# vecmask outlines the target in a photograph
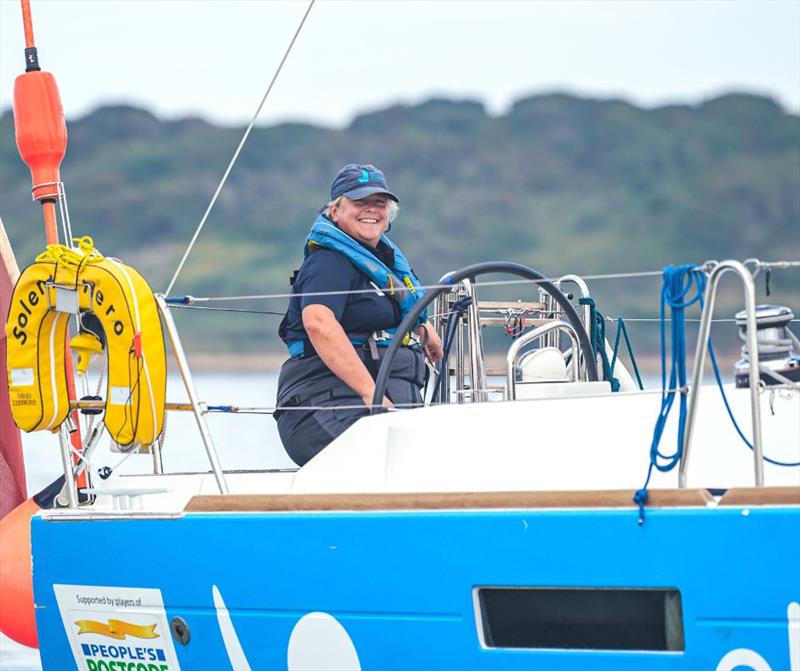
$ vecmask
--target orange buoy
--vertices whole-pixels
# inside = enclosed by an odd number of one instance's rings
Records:
[[[31,535],[30,529],[31,519],[41,508],[33,498],[29,498],[0,520],[0,631],[17,642],[27,646],[37,648],[38,642],[35,621],[32,580]]]
[[[17,146],[21,157],[31,171],[34,199],[58,198],[59,194],[56,184],[60,181],[60,165],[65,155],[67,143],[67,132],[60,95],[55,79],[51,73],[37,70],[32,70],[16,77],[14,89],[14,116]]]
[[[67,143],[67,130],[60,95],[53,75],[40,69],[33,31],[30,0],[22,0],[21,4],[26,48],[25,52],[26,72],[16,78],[14,90],[14,118],[17,143],[20,155],[31,171],[34,200],[57,199],[59,194],[56,184],[60,181],[60,166],[65,155]]]

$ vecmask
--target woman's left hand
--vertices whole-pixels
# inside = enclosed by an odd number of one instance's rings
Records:
[[[435,330],[430,323],[424,323],[419,329],[419,334],[424,344],[425,353],[432,363],[437,363],[443,358],[443,348],[441,340]]]

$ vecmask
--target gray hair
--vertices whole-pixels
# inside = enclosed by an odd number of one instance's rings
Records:
[[[399,212],[399,204],[389,197],[388,202],[388,222],[391,224],[395,219]],[[350,200],[346,196],[342,195],[331,201],[327,204],[324,210],[324,215],[331,219],[331,209],[334,207],[339,207],[343,200]]]

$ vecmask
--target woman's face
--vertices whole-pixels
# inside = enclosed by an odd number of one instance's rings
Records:
[[[341,199],[339,205],[332,207],[330,212],[331,218],[339,227],[343,231],[351,237],[375,248],[388,225],[388,196],[381,194],[373,194],[362,199],[353,201],[345,197]]]

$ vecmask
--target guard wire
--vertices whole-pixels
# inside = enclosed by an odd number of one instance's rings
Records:
[[[293,293],[251,294],[224,296],[208,296],[204,297],[186,296],[178,297],[169,295],[169,289],[164,300],[171,305],[180,304],[193,304],[201,302],[211,302],[257,300],[269,300],[310,297],[364,294],[374,294],[374,288],[368,289]],[[630,279],[662,276],[663,270],[653,270],[651,271],[640,271],[586,275],[580,276],[585,280],[601,280]],[[540,279],[516,278],[516,279],[488,281],[476,281],[472,284],[476,287],[480,287],[553,283],[557,282],[561,278],[544,278]],[[780,261],[782,262],[762,263],[761,267],[770,266],[774,269],[787,269],[800,267],[800,261]],[[437,283],[420,286],[424,291],[452,288],[449,284]],[[713,261],[691,267],[695,270],[705,270]],[[645,319],[626,318],[626,321],[644,321]],[[712,321],[734,321],[720,319]],[[685,321],[700,321],[693,319]]]
[[[256,314],[282,316],[286,313],[275,311],[238,308],[223,308],[207,306],[191,305],[173,303],[170,306],[171,308],[205,310],[222,312]]]

